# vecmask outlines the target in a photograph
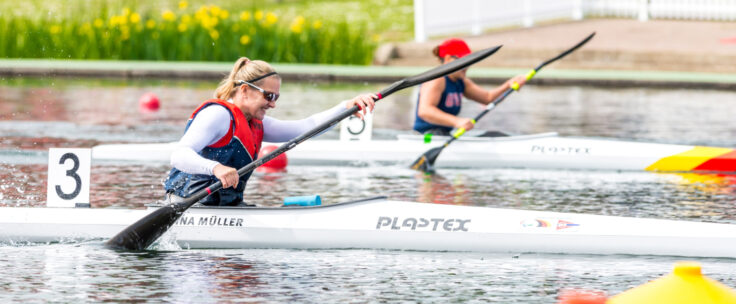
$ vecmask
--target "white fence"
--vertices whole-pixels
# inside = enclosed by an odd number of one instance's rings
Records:
[[[507,27],[531,27],[537,22],[560,20],[580,20],[586,16],[605,17],[636,18],[642,22],[651,19],[668,19],[730,21],[736,20],[736,0],[524,0],[518,1],[498,0],[414,0],[415,41],[425,41],[429,36],[460,33],[481,34],[485,29]]]

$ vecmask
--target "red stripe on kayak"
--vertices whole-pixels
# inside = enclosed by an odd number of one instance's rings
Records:
[[[736,150],[732,150],[731,152],[712,158],[706,161],[693,169],[695,171],[709,171],[732,172],[736,172]]]
[[[209,187],[207,188],[206,189],[207,193],[209,194],[213,193],[212,192]]]

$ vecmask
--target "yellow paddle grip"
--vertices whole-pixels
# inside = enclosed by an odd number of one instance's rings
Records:
[[[452,136],[455,138],[458,138],[459,137],[466,132],[465,128],[461,128],[459,129],[458,129],[456,133]]]
[[[534,77],[537,71],[532,69],[527,73],[526,78],[527,81]],[[514,90],[517,92],[520,86],[517,82],[513,82],[510,87]]]
[[[461,128],[457,130],[457,132],[452,136],[455,138],[457,138],[461,136],[466,132],[465,128]],[[472,124],[476,124],[476,120],[475,119],[471,119]]]

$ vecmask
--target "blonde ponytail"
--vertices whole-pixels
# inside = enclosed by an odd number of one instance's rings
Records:
[[[220,83],[214,93],[214,97],[218,99],[222,99],[226,100],[232,98],[235,92],[235,88],[238,81],[249,81],[275,71],[271,65],[264,61],[258,60],[251,60],[246,57],[240,57],[235,63],[232,70]],[[262,79],[253,84],[258,85],[262,84],[263,79]],[[272,76],[280,79],[278,74]]]

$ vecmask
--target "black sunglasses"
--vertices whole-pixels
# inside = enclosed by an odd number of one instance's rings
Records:
[[[266,100],[270,102],[274,102],[278,100],[280,94],[267,91],[249,82],[248,82],[241,80],[238,83],[238,85],[245,84],[261,92]]]
[[[455,60],[459,59],[459,57],[454,55],[452,55],[449,57]],[[445,60],[443,57],[442,60],[443,64],[445,61]]]

